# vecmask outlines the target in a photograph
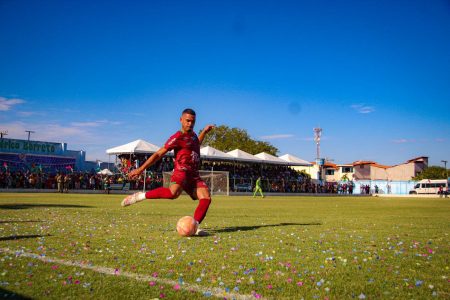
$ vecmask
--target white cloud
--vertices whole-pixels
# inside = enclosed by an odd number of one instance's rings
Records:
[[[294,135],[290,134],[278,134],[274,135],[270,135],[264,136],[259,137],[264,140],[282,139],[286,139],[294,137]]]
[[[9,123],[0,124],[0,128],[5,128],[8,132],[8,137],[14,139],[27,139],[27,134],[24,130],[31,130],[35,132],[31,134],[31,139],[35,140],[55,142],[66,142],[68,138],[75,138],[79,139],[84,136],[90,136],[90,134],[84,130],[76,127],[64,126],[57,124],[44,124],[36,123],[14,122]]]
[[[106,122],[98,121],[95,121],[91,122],[72,122],[71,125],[77,127],[97,127],[104,124]]]
[[[75,126],[72,124],[67,125],[51,122],[45,123],[26,121],[0,122],[0,130],[8,130],[7,138],[16,139],[28,139],[28,134],[24,130],[31,130],[35,132],[31,134],[30,139],[36,141],[56,142],[57,143],[63,142],[68,143],[68,148],[72,150],[86,150],[88,155],[88,160],[100,158],[105,161],[109,159],[105,152],[107,147],[111,142],[112,135],[108,133],[108,129],[101,127],[95,125],[103,123],[107,125],[117,122],[103,121],[96,121],[92,122],[94,126],[87,126],[89,122],[77,124],[85,126]]]
[[[415,143],[416,141],[417,140],[413,139],[399,138],[401,139],[396,139],[391,142],[399,144],[411,143]]]
[[[314,141],[314,138],[312,137],[304,137],[306,138],[301,138],[302,141]],[[321,136],[321,141],[323,139]]]
[[[71,126],[80,127],[97,127],[105,125],[120,125],[124,123],[118,121],[100,120],[95,120],[97,121],[79,122],[71,122]]]
[[[364,114],[366,114],[371,113],[375,111],[375,108],[372,106],[368,106],[364,104],[354,104],[350,106],[352,108],[359,113]]]
[[[25,103],[25,101],[21,99],[14,98],[12,99],[8,99],[4,97],[0,97],[0,111],[9,111],[14,105]]]
[[[40,116],[42,117],[46,115],[46,113],[45,112],[29,111],[18,111],[17,114],[22,117]]]

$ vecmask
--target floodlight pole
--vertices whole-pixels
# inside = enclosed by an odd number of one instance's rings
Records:
[[[447,164],[447,160],[442,160],[440,161],[444,163],[445,173],[446,171],[446,176],[447,178],[445,179],[448,179],[448,173],[446,165]]]
[[[316,143],[316,158],[319,159],[320,157],[320,143],[322,131],[322,128],[314,128],[314,140]]]
[[[320,181],[321,183],[322,179],[322,168],[320,156],[320,143],[322,131],[322,128],[318,127],[313,129],[314,133],[314,140],[316,143],[316,164],[318,164],[319,174],[318,173],[318,178]]]

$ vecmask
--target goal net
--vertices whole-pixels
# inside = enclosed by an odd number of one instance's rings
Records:
[[[211,195],[229,195],[229,172],[223,171],[208,171],[200,170],[199,172],[201,177],[208,186],[210,190]],[[163,187],[169,187],[170,183],[170,179],[173,172],[163,172]]]

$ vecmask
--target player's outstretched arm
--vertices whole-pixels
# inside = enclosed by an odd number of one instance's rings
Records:
[[[132,171],[128,174],[128,178],[132,180],[137,178],[141,173],[161,159],[168,151],[166,148],[162,147],[160,149],[151,156],[138,168]]]
[[[200,144],[202,143],[204,138],[205,138],[206,134],[214,128],[215,128],[215,125],[211,124],[206,126],[205,127],[200,133],[198,137],[199,139]]]

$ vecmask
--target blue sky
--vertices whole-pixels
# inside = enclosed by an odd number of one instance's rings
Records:
[[[279,155],[289,153],[310,161],[315,160],[314,127],[322,127],[321,155],[342,164],[359,160],[373,160],[386,165],[398,164],[418,156],[429,156],[431,165],[443,165],[441,160],[450,160],[450,3],[445,0],[421,1],[123,1],[26,1],[0,0],[0,130],[8,130],[8,138],[27,139],[26,130],[34,130],[31,139],[43,141],[67,142],[70,149],[87,151],[87,159],[107,160],[106,149],[141,138],[161,146],[179,127],[179,114],[185,107],[193,107],[197,112],[197,130],[210,123],[246,129],[253,139],[269,141],[279,149]]]

